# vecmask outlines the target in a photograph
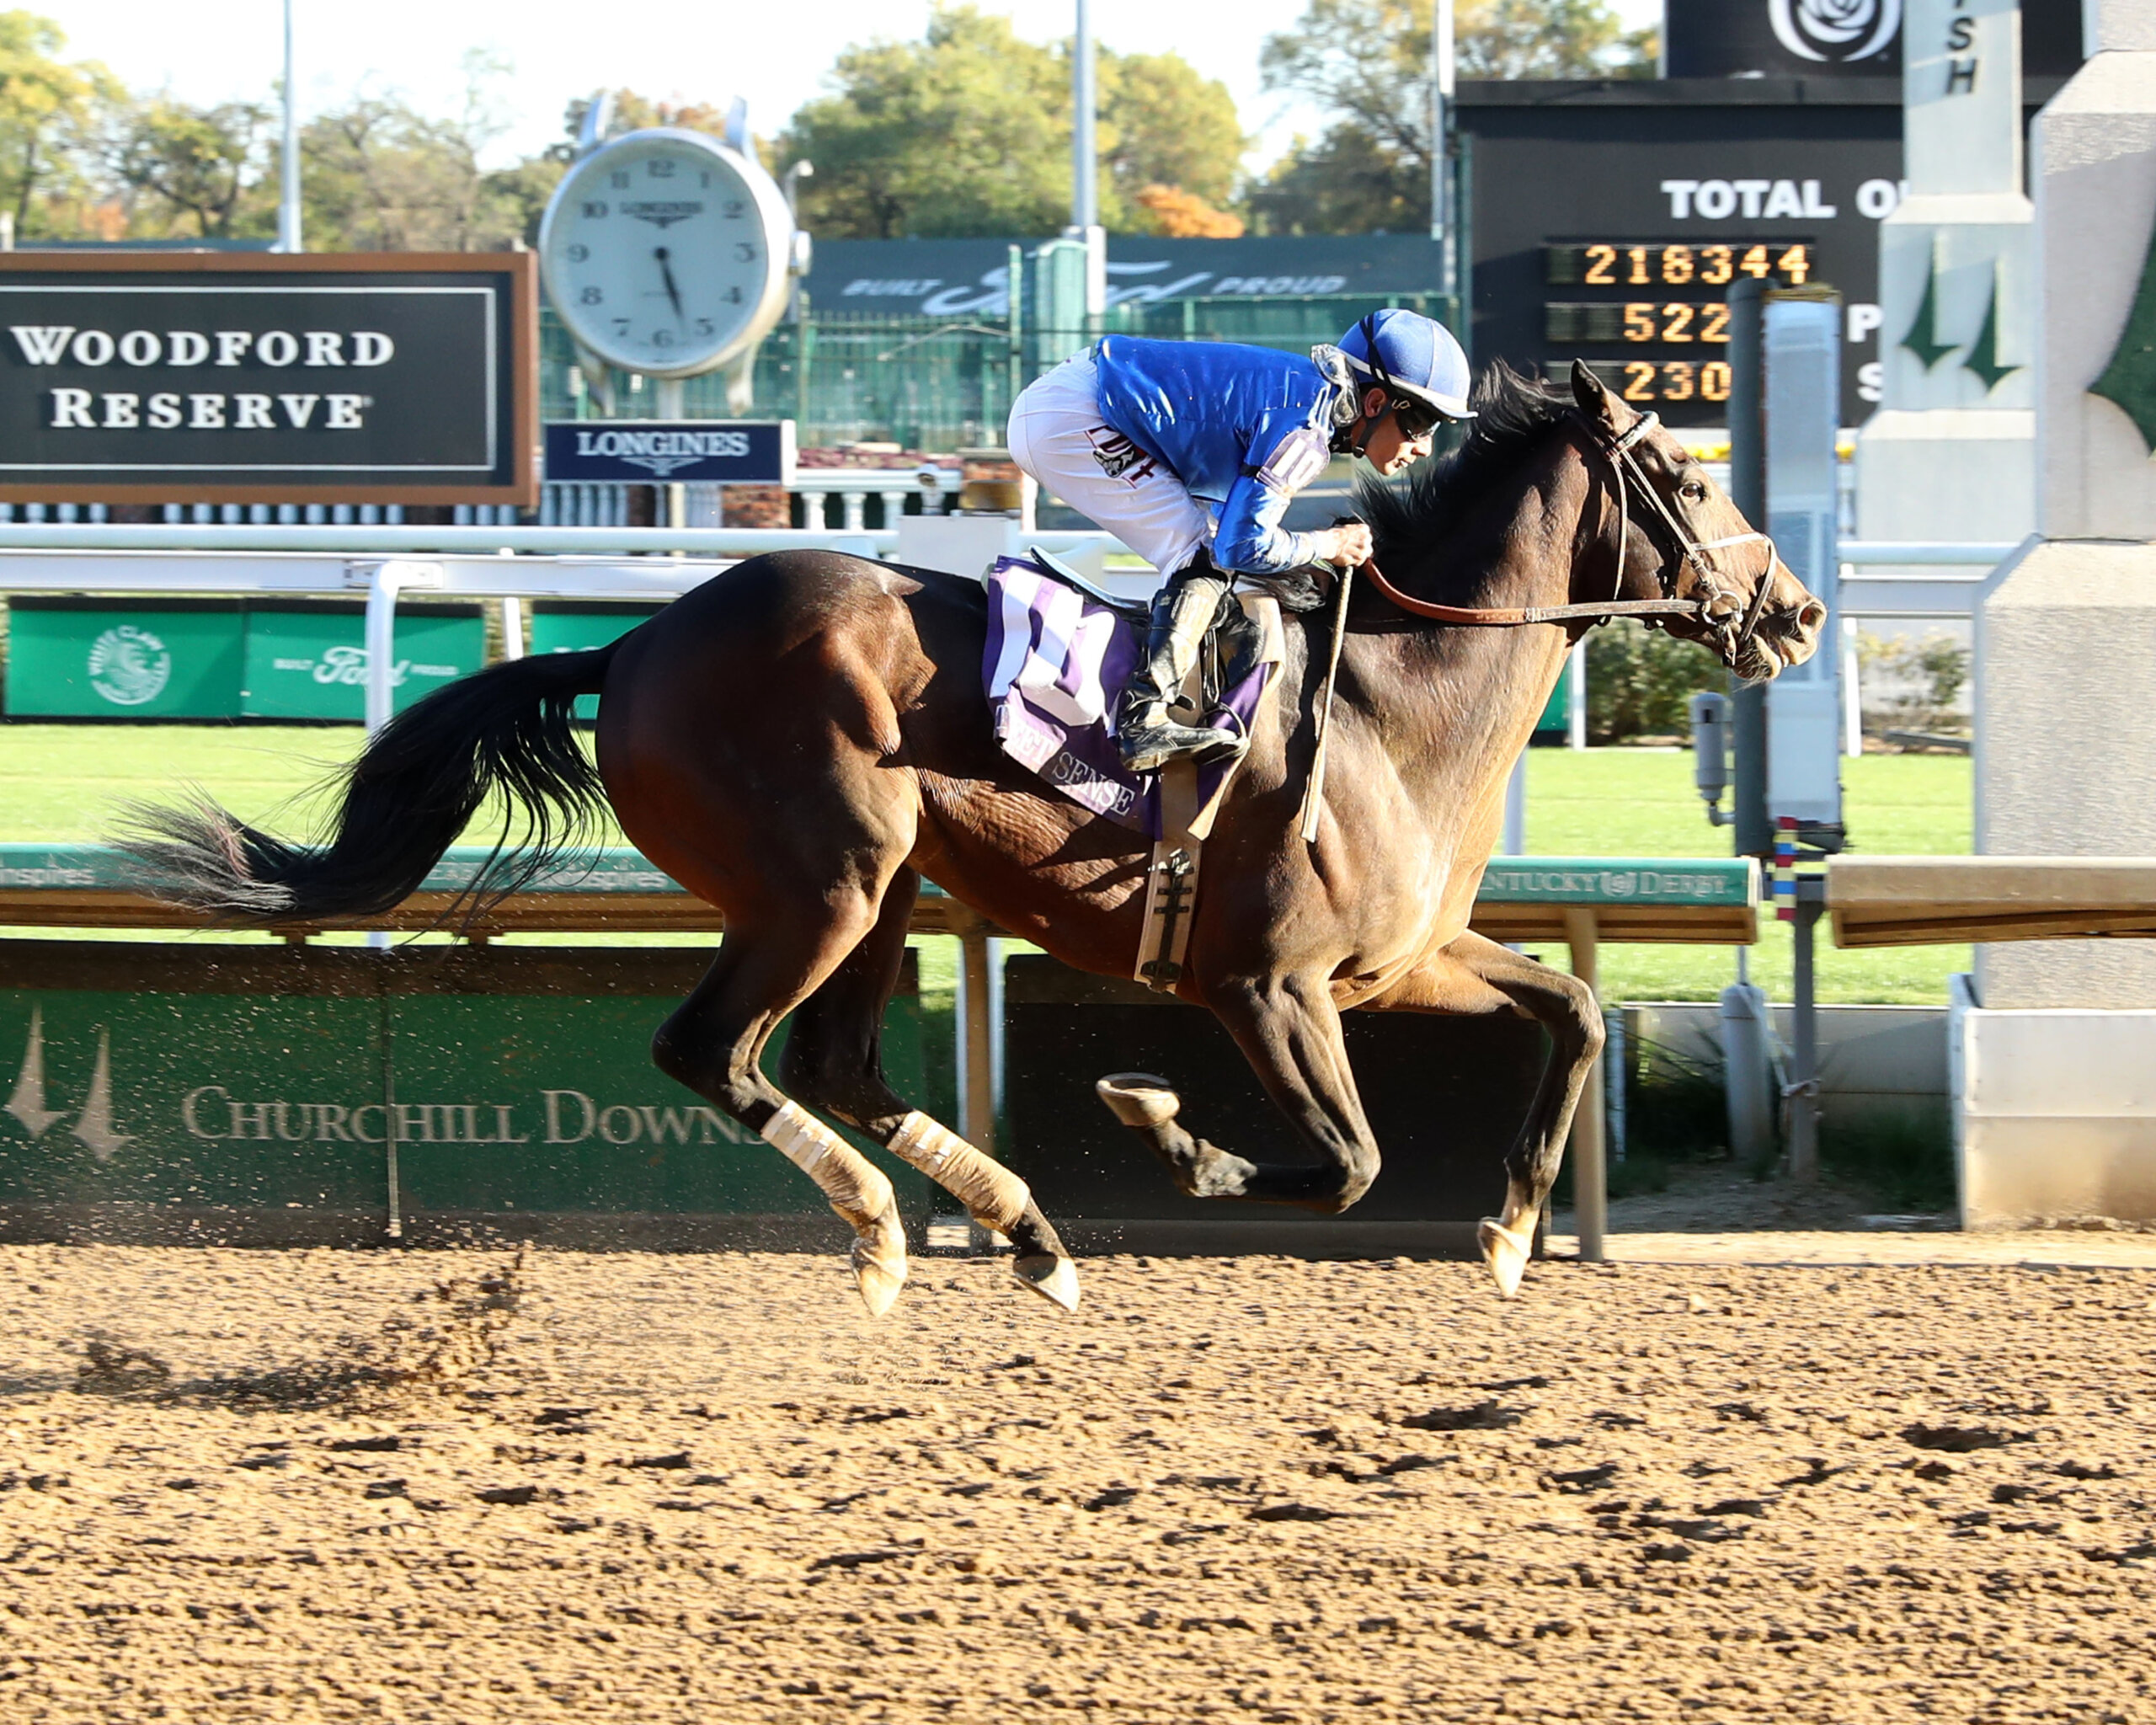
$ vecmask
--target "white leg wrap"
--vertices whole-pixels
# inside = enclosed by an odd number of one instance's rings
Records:
[[[891,1183],[884,1174],[827,1127],[789,1099],[760,1129],[760,1135],[811,1177],[839,1215],[855,1228],[857,1236],[851,1256],[862,1296],[873,1315],[880,1316],[891,1305],[907,1274],[906,1246]]]
[[[961,1201],[977,1222],[1005,1233],[1021,1218],[1032,1199],[1024,1181],[925,1114],[916,1110],[909,1113],[886,1146],[892,1153],[922,1172]]]
[[[811,1177],[841,1215],[859,1228],[876,1218],[892,1205],[894,1192],[887,1177],[825,1125],[789,1099],[764,1125],[760,1135]]]

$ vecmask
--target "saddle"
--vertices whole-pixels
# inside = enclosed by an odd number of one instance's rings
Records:
[[[1145,940],[1133,975],[1158,989],[1171,989],[1180,973],[1194,901],[1198,852],[1241,765],[1240,759],[1201,766],[1172,761],[1158,772],[1132,773],[1122,763],[1112,727],[1118,697],[1139,663],[1150,606],[1103,591],[1038,547],[1023,558],[1001,558],[986,577],[990,606],[982,676],[1001,750],[1081,807],[1153,839]],[[1177,709],[1180,720],[1203,728],[1249,732],[1270,689],[1285,651],[1278,599],[1253,591],[1224,599]]]

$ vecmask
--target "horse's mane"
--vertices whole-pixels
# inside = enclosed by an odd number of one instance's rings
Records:
[[[1395,481],[1358,480],[1357,505],[1370,526],[1381,559],[1390,547],[1401,558],[1440,537],[1457,515],[1523,456],[1574,408],[1570,393],[1521,375],[1500,359],[1480,373],[1470,399],[1476,414],[1458,447]]]

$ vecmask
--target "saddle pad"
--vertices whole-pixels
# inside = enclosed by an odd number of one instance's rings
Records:
[[[1140,645],[1125,621],[1023,559],[1003,558],[986,577],[990,602],[983,675],[998,743],[1005,753],[1082,807],[1151,838],[1161,836],[1159,774],[1129,772],[1121,763],[1113,733],[1115,700],[1137,666]],[[1252,725],[1274,665],[1263,661],[1232,688],[1203,723],[1209,728],[1233,731]],[[1198,772],[1198,806],[1209,809],[1229,770],[1221,764]]]

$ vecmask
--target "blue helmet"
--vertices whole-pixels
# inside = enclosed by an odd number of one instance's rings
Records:
[[[1450,419],[1474,417],[1467,401],[1472,380],[1467,356],[1451,333],[1436,321],[1404,309],[1389,308],[1367,315],[1343,335],[1337,344],[1353,370],[1387,389],[1428,404]]]

